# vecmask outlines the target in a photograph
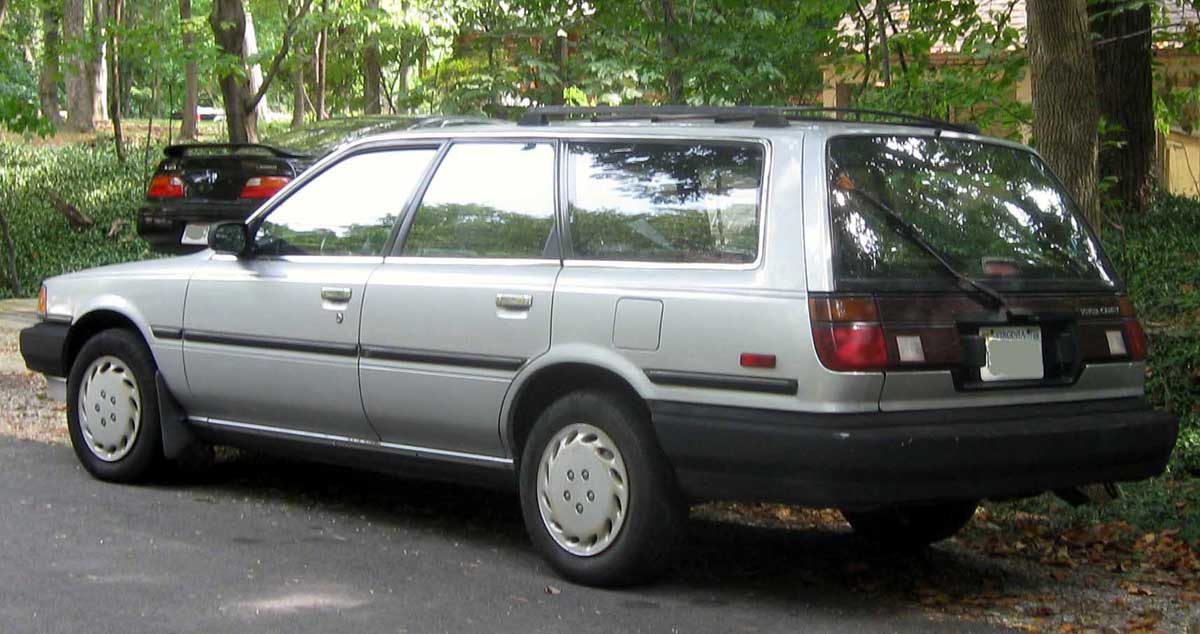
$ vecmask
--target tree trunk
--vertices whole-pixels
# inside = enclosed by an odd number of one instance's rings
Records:
[[[326,70],[328,29],[324,22],[328,15],[328,0],[321,0],[322,27],[318,34],[316,50],[315,69],[315,88],[316,92],[315,113],[317,121],[327,119],[326,100]]]
[[[1105,138],[1099,152],[1099,174],[1101,178],[1115,177],[1116,181],[1110,196],[1121,203],[1127,211],[1140,212],[1147,207],[1153,192],[1153,164],[1156,139],[1154,124],[1151,16],[1150,4],[1131,3],[1127,0],[1104,0],[1090,5],[1094,17],[1092,28],[1097,40],[1094,49],[1100,114],[1115,131],[1112,135]]]
[[[190,26],[192,15],[191,0],[179,0],[179,8],[182,25],[182,43],[188,57],[185,72],[185,94],[180,135],[180,140],[195,140],[197,136],[198,83],[198,74],[196,62],[192,56],[192,50],[194,38]]]
[[[1033,105],[1033,136],[1036,144],[1052,170],[1061,178],[1093,229],[1099,230],[1101,217],[1097,188],[1098,113],[1094,62],[1092,57],[1086,0],[1027,0],[1028,38]]]
[[[63,122],[60,112],[60,104],[58,87],[61,76],[60,64],[62,5],[55,2],[46,2],[41,7],[43,47],[42,52],[42,63],[39,74],[38,85],[39,102],[43,117],[50,121],[56,128],[61,126]]]
[[[89,74],[90,67],[85,50],[81,47],[75,47],[67,58],[65,81],[68,114],[67,122],[70,129],[81,132],[89,132],[95,129],[93,116],[94,112]],[[63,14],[63,34],[66,41],[72,43],[84,42],[86,37],[86,13],[84,0],[65,0]]]
[[[2,27],[5,21],[7,15],[9,4],[9,0],[0,0],[0,27]]]
[[[876,27],[878,32],[881,79],[882,84],[886,87],[890,87],[891,83],[890,52],[890,47],[888,34],[886,25],[888,16],[889,8],[887,4],[884,0],[876,0]]]
[[[110,27],[107,32],[107,51],[108,85],[112,87],[109,93],[109,111],[114,133],[114,141],[117,158],[121,163],[126,160],[123,138],[121,111],[122,99],[120,67],[119,38],[112,26],[122,24],[122,16],[124,0],[109,0],[109,9]]]
[[[380,0],[367,0],[366,7],[369,14],[369,26],[363,58],[364,76],[364,110],[366,114],[379,114],[381,110],[381,92],[382,76],[379,40],[377,28],[380,5]]]
[[[94,120],[103,120],[108,119],[108,84],[107,61],[105,32],[108,14],[106,0],[91,0],[91,26],[90,33],[92,49],[90,53],[90,80],[93,115]]]
[[[667,66],[666,80],[667,84],[668,100],[670,104],[683,104],[683,82],[679,47],[676,31],[678,27],[675,0],[661,0],[663,15],[663,32],[660,43]]]
[[[303,59],[298,50],[292,61],[293,103],[293,108],[291,126],[296,129],[305,123],[306,115],[306,106],[307,98],[305,88],[305,80]]]
[[[252,14],[246,9],[245,14],[245,44],[244,49],[246,60],[258,56],[257,39]],[[263,83],[263,74],[260,64],[256,62],[248,68],[247,75],[248,85],[248,94],[252,95],[257,94]],[[265,120],[269,118],[269,102],[264,98],[255,103],[253,117]]]
[[[242,0],[214,0],[209,20],[219,50],[223,53],[244,61],[245,29],[245,14]],[[245,82],[237,73],[229,72],[218,77],[226,114],[226,124],[229,143],[245,143],[250,141],[251,133],[248,126],[253,124],[247,115]]]

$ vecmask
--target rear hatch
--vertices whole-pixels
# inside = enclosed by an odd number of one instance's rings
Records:
[[[1130,303],[1096,239],[1057,180],[1035,154],[1015,145],[933,135],[856,135],[831,138],[827,151],[833,270],[836,292],[813,296],[814,340],[825,366],[841,371],[885,371],[882,409],[911,409],[1118,397],[1141,393],[1145,340]]]

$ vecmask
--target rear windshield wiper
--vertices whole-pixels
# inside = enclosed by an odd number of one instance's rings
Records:
[[[1009,314],[1007,298],[989,286],[977,281],[962,273],[950,263],[946,256],[938,249],[925,240],[916,227],[906,220],[893,208],[858,188],[844,175],[833,183],[839,189],[857,197],[884,214],[890,225],[896,232],[913,244],[919,247],[935,260],[946,271],[957,280],[962,290],[973,289],[987,298],[994,308]]]

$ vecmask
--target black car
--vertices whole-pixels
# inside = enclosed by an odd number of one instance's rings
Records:
[[[210,143],[171,145],[164,149],[164,158],[157,167],[148,186],[145,205],[140,210],[137,232],[154,250],[167,253],[188,253],[206,248],[208,227],[214,222],[246,219],[265,201],[320,158],[342,144],[369,135],[392,131],[452,127],[494,122],[482,118],[434,116],[366,116],[326,120],[281,134],[259,144],[232,144]]]

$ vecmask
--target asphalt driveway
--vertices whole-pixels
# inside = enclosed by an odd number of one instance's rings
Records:
[[[673,579],[651,587],[619,591],[598,590],[566,584],[548,571],[527,543],[513,497],[470,488],[417,482],[343,469],[252,457],[225,461],[195,475],[151,486],[121,486],[96,482],[79,468],[68,446],[0,438],[0,629],[7,632],[466,632],[1002,632],[984,624],[947,619],[830,581],[844,565],[862,560],[864,546],[850,535],[833,532],[773,531],[730,524],[693,522],[690,553]],[[954,583],[972,583],[980,571],[951,551],[937,550],[913,560],[866,555],[882,575],[903,575],[907,568],[935,569]]]

